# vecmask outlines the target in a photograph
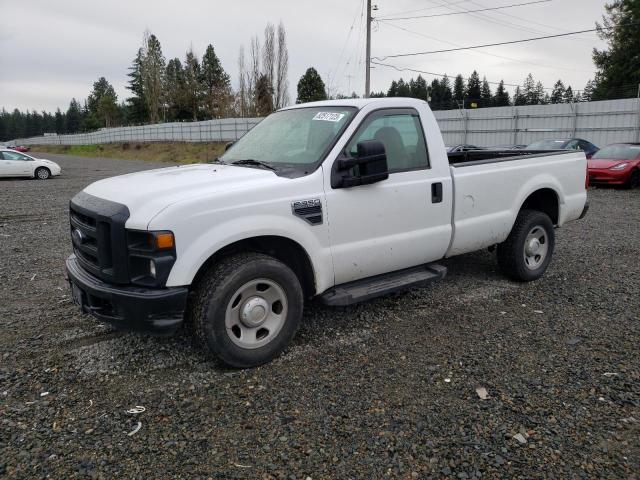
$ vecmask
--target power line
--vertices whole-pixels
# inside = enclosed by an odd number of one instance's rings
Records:
[[[442,8],[442,6],[437,6],[439,7],[428,7],[419,9],[403,11],[399,12],[392,13],[387,15],[388,16],[400,15],[405,14],[418,12],[435,8]],[[459,0],[455,2],[451,2],[449,5],[456,5],[462,3],[466,3],[470,1],[471,0]]]
[[[360,4],[357,9],[350,28],[341,51],[334,69],[330,72],[329,81],[329,90],[331,91],[332,88],[339,69],[340,68],[342,59],[348,43],[354,30],[356,22],[361,14],[362,9]]]
[[[380,17],[376,19],[381,20],[392,21],[399,20],[407,20],[427,18],[431,18],[456,15],[467,14],[479,12],[499,10],[503,9],[536,4],[545,3],[551,2],[553,0],[538,0],[530,2],[495,7],[472,10],[457,11],[446,13],[427,15],[404,17],[391,18],[387,17]]]
[[[470,53],[476,53],[514,62],[537,66],[540,67],[552,69],[558,69],[570,71],[589,72],[590,74],[590,71],[566,67],[546,64],[519,59],[484,51],[478,51],[476,52],[467,52]],[[461,45],[456,43],[429,36],[425,34],[396,25],[383,20],[378,20],[381,24],[397,29],[422,37],[432,40],[451,45],[455,47],[461,47]]]
[[[564,33],[518,40],[488,44],[478,45],[448,49],[400,54],[389,55],[382,57],[372,57],[378,60],[385,60],[389,58],[394,58],[411,56],[426,55],[432,54],[466,50],[484,48],[488,47],[506,45],[522,43],[546,39],[562,37],[579,34],[593,32],[595,32],[599,29],[589,29],[585,30]],[[613,26],[608,28],[614,28]]]

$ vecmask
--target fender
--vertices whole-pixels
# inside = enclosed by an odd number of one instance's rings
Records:
[[[167,286],[177,286],[190,285],[201,266],[214,254],[229,245],[239,241],[261,236],[277,236],[286,238],[295,242],[301,246],[308,256],[312,265],[317,293],[325,290],[333,285],[334,275],[330,246],[321,244],[317,237],[311,234],[308,229],[301,228],[300,219],[294,217],[288,218],[276,215],[253,215],[236,218],[216,224],[206,230],[202,230],[196,238],[190,237],[188,248],[180,249],[180,237],[187,234],[186,230],[179,227],[173,230],[176,236],[177,260],[172,269],[167,282]]]

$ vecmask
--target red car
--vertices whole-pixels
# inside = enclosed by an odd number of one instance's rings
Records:
[[[7,148],[9,148],[19,152],[24,153],[28,152],[31,149],[27,146],[11,146]]]
[[[589,185],[600,185],[604,184],[624,186],[630,188],[640,186],[640,143],[621,143],[607,146],[595,153],[592,158],[588,160]]]

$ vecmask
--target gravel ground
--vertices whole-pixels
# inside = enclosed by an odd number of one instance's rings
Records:
[[[558,231],[556,256],[545,278],[525,286],[507,281],[497,271],[494,254],[481,252],[445,261],[450,273],[444,281],[427,288],[339,310],[310,304],[295,343],[282,357],[268,365],[247,371],[227,370],[192,348],[186,336],[163,338],[114,331],[95,322],[72,305],[61,269],[70,250],[67,214],[68,199],[93,180],[157,166],[151,163],[48,155],[62,164],[64,176],[50,181],[0,180],[0,478],[273,478],[296,479],[401,477],[406,478],[637,478],[640,467],[640,191],[591,190],[591,210],[587,218]],[[139,404],[147,409],[138,415],[126,412]],[[476,389],[485,388],[488,397],[482,401]]]

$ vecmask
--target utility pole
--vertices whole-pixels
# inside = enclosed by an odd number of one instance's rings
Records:
[[[366,50],[366,71],[365,90],[364,97],[369,99],[370,93],[370,80],[371,58],[371,31],[372,15],[371,17],[372,9],[371,0],[367,0],[367,27]]]

